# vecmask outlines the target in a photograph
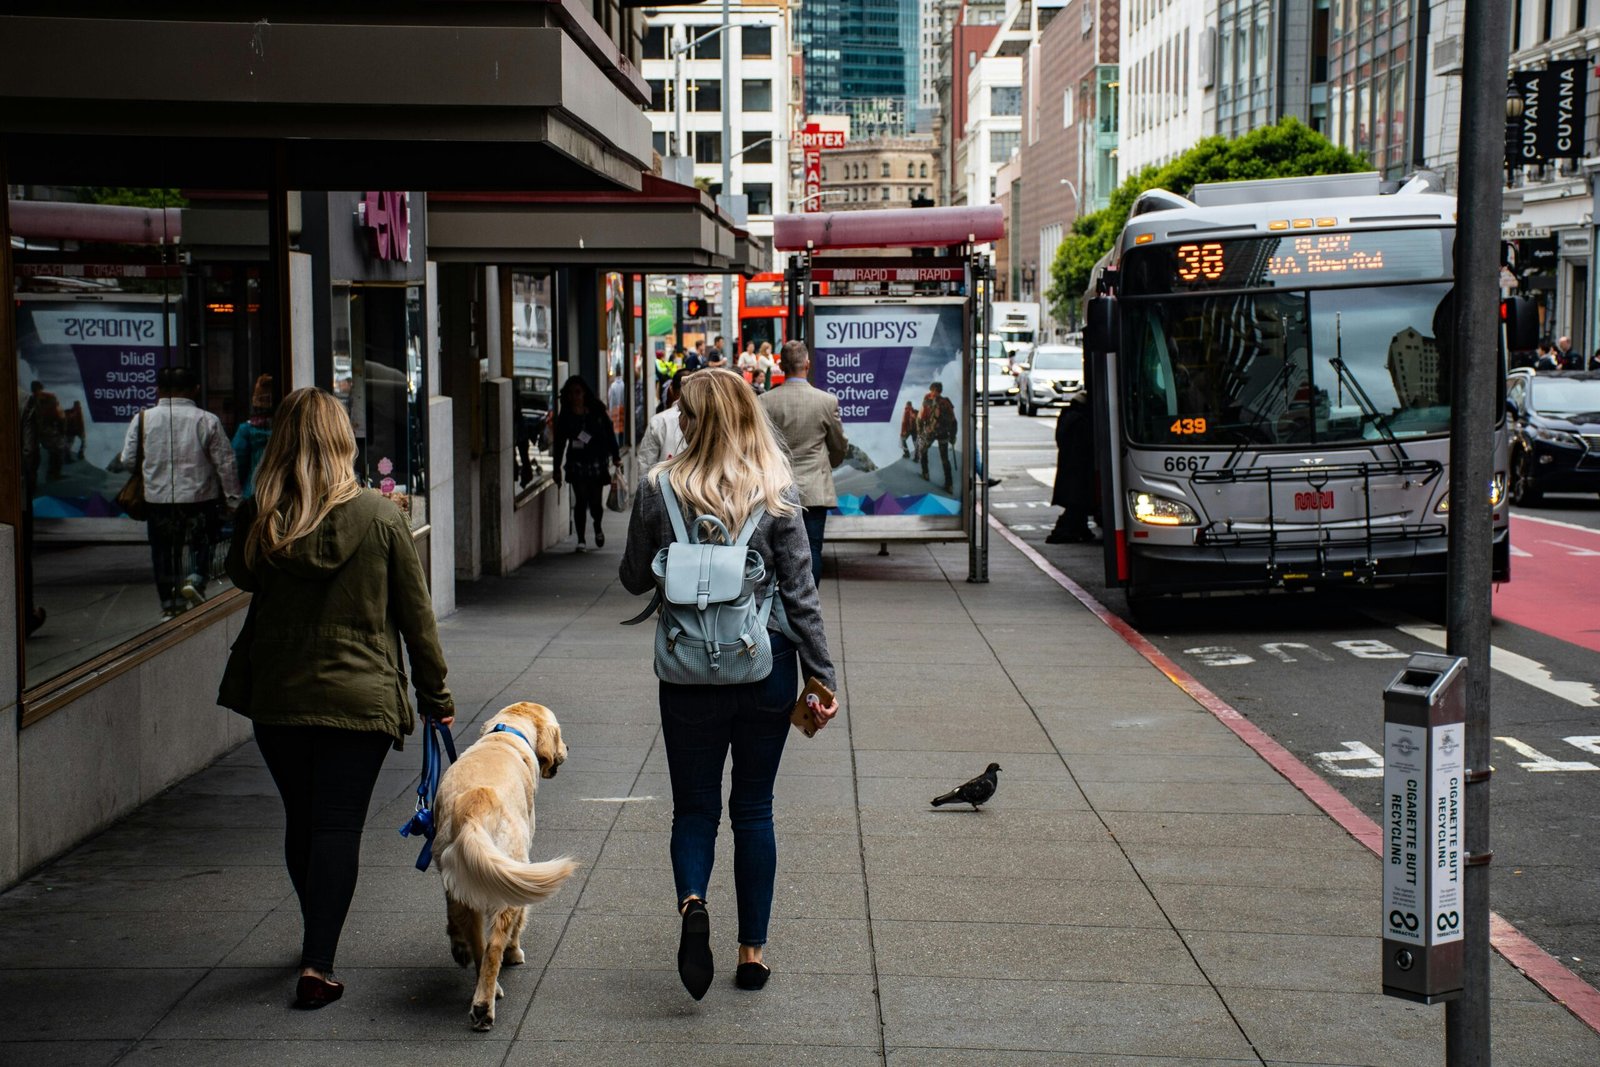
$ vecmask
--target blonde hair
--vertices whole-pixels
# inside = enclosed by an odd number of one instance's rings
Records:
[[[255,498],[258,511],[245,540],[245,556],[248,566],[286,554],[292,544],[313,532],[336,506],[354,499],[362,491],[353,466],[357,451],[350,420],[341,402],[327,391],[304,387],[286,396],[279,409],[255,478]]]
[[[743,377],[725,369],[708,368],[680,380],[680,422],[686,441],[681,452],[652,469],[651,476],[665,470],[687,520],[706,513],[720,519],[735,538],[757,504],[776,517],[794,514],[797,506],[784,495],[794,484],[790,462],[766,414]]]
[[[758,354],[762,356],[771,357],[773,350],[772,342],[764,341],[759,345]]]

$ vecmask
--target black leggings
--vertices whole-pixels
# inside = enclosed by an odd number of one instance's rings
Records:
[[[283,800],[286,815],[285,858],[290,878],[300,903],[303,921],[302,966],[331,972],[341,931],[356,887],[362,829],[379,770],[394,740],[386,733],[321,727],[255,724],[255,739]]]
[[[604,511],[604,494],[610,484],[609,479],[600,480],[585,478],[571,478],[570,483],[574,494],[573,509],[577,535],[580,542],[585,539],[587,515],[592,515],[596,532],[600,532]]]

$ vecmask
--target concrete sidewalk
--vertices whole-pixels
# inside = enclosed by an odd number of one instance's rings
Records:
[[[725,831],[710,899],[719,977],[703,1003],[691,1002],[675,976],[676,921],[667,846],[671,810],[646,629],[617,626],[641,606],[615,584],[618,536],[608,551],[543,557],[511,577],[464,587],[461,611],[443,624],[464,739],[475,720],[516,699],[537,699],[558,711],[573,755],[539,794],[535,859],[570,851],[585,868],[529,921],[526,966],[507,970],[495,1031],[477,1035],[467,1025],[472,979],[450,963],[438,875],[412,870],[417,847],[394,834],[412,808],[418,750],[392,755],[375,799],[360,884],[340,952],[345,1000],[317,1014],[289,1011],[299,913],[279,859],[281,811],[269,777],[249,744],[0,898],[0,1064],[547,1064],[1007,1065],[1442,1064],[1443,1008],[1407,1005],[1378,994],[1378,860],[1007,543],[994,542],[989,585],[966,584],[966,547],[834,547],[822,597],[847,711],[815,740],[792,733],[778,784],[779,874],[766,991],[735,990],[731,841]],[[1496,1062],[1523,1067],[1600,1064],[1600,1037],[1495,957],[1493,1026]],[[929,808],[927,799],[993,761],[1004,766],[998,796],[983,812]]]

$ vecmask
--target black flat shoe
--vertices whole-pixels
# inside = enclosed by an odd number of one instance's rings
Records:
[[[735,983],[741,990],[760,990],[764,987],[771,974],[771,970],[763,964],[758,962],[745,962],[738,965],[735,976]]]
[[[702,901],[694,900],[687,905],[682,918],[682,929],[678,957],[678,972],[685,987],[696,1001],[702,999],[712,983],[714,974],[713,958],[709,943],[709,918],[706,906]]]
[[[595,532],[595,543],[597,548],[605,546],[605,536],[602,530],[597,529]]]
[[[321,978],[313,975],[304,975],[299,978],[297,985],[297,996],[292,1007],[301,1010],[317,1010],[340,999],[344,991],[344,985],[339,982]]]

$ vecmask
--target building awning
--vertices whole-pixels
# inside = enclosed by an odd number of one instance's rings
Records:
[[[642,273],[756,273],[766,268],[767,252],[764,242],[737,229],[706,193],[644,172],[637,192],[564,190],[483,193],[468,192],[430,193],[428,200],[428,258],[439,261],[517,264],[556,267],[586,265],[601,269]]]
[[[936,247],[984,243],[1004,237],[1004,212],[997,204],[978,207],[964,207],[828,212],[777,216],[774,220],[774,248],[785,251],[914,247]]]
[[[410,9],[402,22],[379,6],[331,0],[288,21],[186,17],[189,5],[139,4],[139,17],[39,17],[0,15],[0,138],[11,183],[156,186],[185,185],[264,189],[275,172],[289,189],[403,188],[485,189],[513,182],[575,188],[634,187],[651,154],[647,85],[578,0],[540,0],[493,7],[495,23],[461,24],[485,9],[463,4],[441,4],[429,15]]]

